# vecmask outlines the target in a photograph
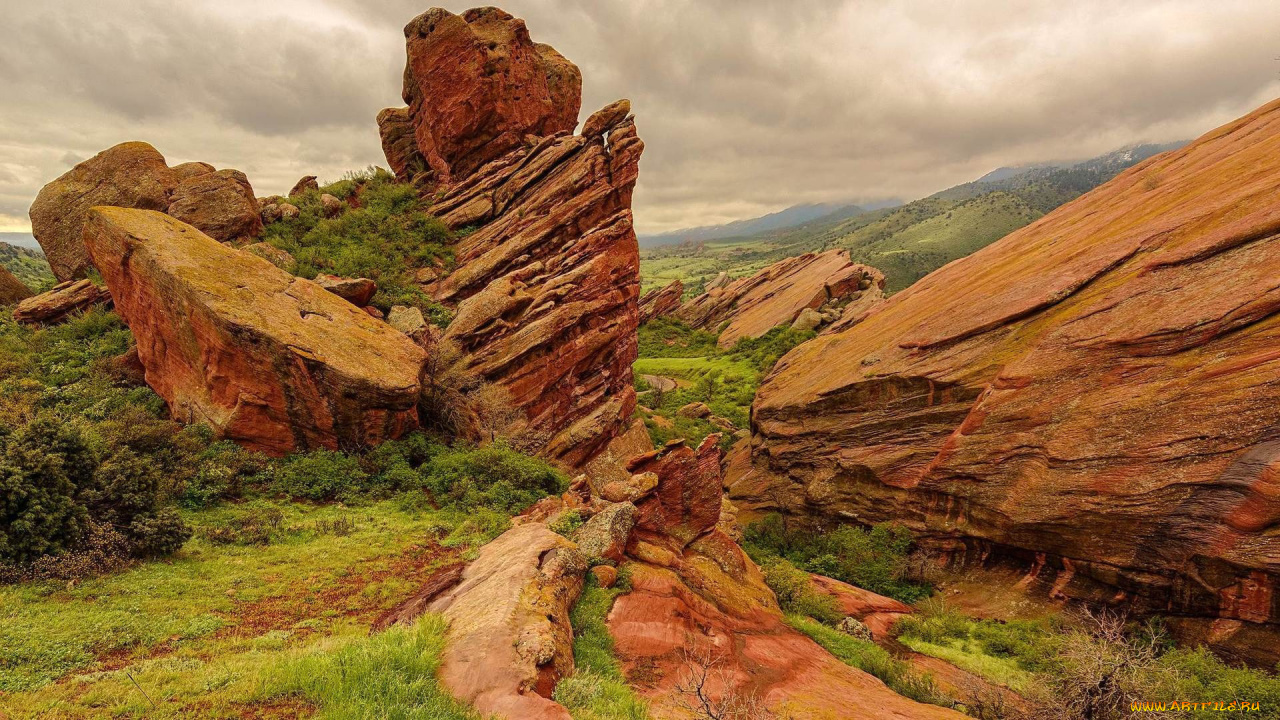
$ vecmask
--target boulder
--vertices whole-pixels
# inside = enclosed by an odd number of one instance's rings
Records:
[[[318,180],[317,176],[312,175],[308,175],[301,178],[292,188],[288,194],[289,198],[299,195],[309,190],[319,190]]]
[[[590,571],[599,586],[603,588],[611,588],[617,583],[618,573],[615,567],[608,565],[598,565],[591,568]]]
[[[33,292],[6,268],[0,266],[0,304],[11,305],[32,296]]]
[[[283,215],[280,205],[275,203],[260,204],[260,217],[264,225],[268,225],[281,220]]]
[[[297,218],[301,211],[294,205],[289,203],[282,203],[278,205],[282,220],[291,220]]]
[[[573,539],[577,544],[579,550],[588,558],[593,560],[598,559],[616,563],[622,559],[632,529],[636,520],[636,507],[629,502],[617,502],[607,506],[595,514],[573,534]]]
[[[399,306],[392,306],[386,319],[387,323],[395,329],[406,335],[412,336],[426,329],[427,324],[420,309],[415,307]]]
[[[712,415],[712,411],[706,403],[702,402],[692,402],[680,407],[677,411],[677,415],[681,417],[696,419],[708,418]]]
[[[410,340],[314,283],[294,277],[253,254],[232,249],[181,222],[157,212],[101,207],[92,210],[83,236],[91,257],[111,290],[119,314],[132,330],[149,385],[166,401],[175,420],[206,423],[220,435],[254,449],[277,455],[319,448],[359,448],[414,430],[425,353]]]
[[[216,168],[208,163],[200,162],[188,162],[177,165],[172,168],[173,173],[176,179],[179,183],[198,176],[216,172]]]
[[[640,309],[640,323],[644,324],[656,317],[662,317],[672,314],[679,309],[683,295],[684,289],[682,282],[678,278],[664,287],[652,290],[641,297],[639,301]]]
[[[334,218],[342,214],[347,205],[339,199],[329,193],[325,193],[320,196],[321,207],[324,217],[329,218]]]
[[[325,274],[318,274],[314,281],[319,285],[330,292],[359,307],[367,306],[377,290],[376,282],[367,278],[346,278]]]
[[[806,332],[814,330],[825,321],[822,314],[812,308],[805,307],[791,324],[791,329]]]
[[[168,209],[169,215],[190,225],[218,241],[243,243],[262,234],[263,226],[260,208],[247,177],[239,171],[229,169],[192,175],[178,184],[173,191]]]
[[[784,356],[761,386],[753,407],[754,473],[775,478],[778,502],[793,512],[868,524],[889,520],[905,523],[959,561],[1009,562],[1024,566],[1056,597],[1081,597],[1172,615],[1234,621],[1270,628],[1273,648],[1280,624],[1280,495],[1280,352],[1280,165],[1280,106],[1278,100],[1177,150],[1151,158],[1034,223],[919,280],[850,327],[821,335]]]
[[[267,243],[260,242],[245,246],[241,250],[262,258],[288,273],[292,274],[296,268],[297,264],[295,258],[286,251],[275,247]]]
[[[706,292],[688,301],[674,315],[694,328],[715,331],[727,323],[717,339],[722,348],[731,347],[738,339],[759,337],[775,327],[794,323],[805,309],[816,309],[828,303],[863,303],[859,307],[877,302],[883,298],[884,275],[876,269],[852,262],[845,250],[837,249],[784,259],[765,268],[752,276],[730,281],[723,274],[707,286]]]
[[[628,99],[620,99],[593,113],[583,124],[581,134],[584,138],[593,139],[602,137],[607,130],[618,125],[625,120],[630,113],[631,107]]]
[[[571,720],[567,709],[550,699],[557,680],[573,672],[573,630],[568,619],[580,591],[588,564],[570,541],[554,533],[541,523],[529,523],[515,526],[479,550],[478,556],[462,573],[461,581],[430,604],[426,610],[443,615],[449,624],[439,672],[440,683],[456,698],[471,705],[481,716],[521,720]]]
[[[405,28],[407,61],[404,73],[403,94],[419,151],[439,179],[448,182],[466,177],[487,163],[523,146],[527,136],[544,137],[572,131],[577,124],[582,80],[578,68],[548,45],[533,42],[524,21],[494,7],[471,9],[460,16],[436,7],[413,19]]]
[[[61,322],[74,313],[81,312],[93,306],[111,302],[112,298],[111,293],[87,279],[76,281],[69,281],[58,284],[50,290],[27,298],[18,303],[13,312],[14,319],[19,323],[35,325],[47,325]]]
[[[720,467],[719,434],[711,434],[694,450],[681,443],[633,459],[629,464],[633,473],[654,473],[660,480],[652,494],[636,503],[636,529],[638,537],[651,543],[665,545],[674,551],[684,547],[716,526],[721,510],[722,486]]]
[[[631,475],[625,479],[612,480],[603,485],[599,492],[599,496],[606,501],[615,503],[630,502],[635,502],[647,496],[658,486],[658,476],[652,472],[645,472]]]
[[[114,146],[79,164],[43,188],[30,208],[33,235],[40,244],[55,276],[60,282],[83,277],[91,265],[82,239],[82,232],[86,216],[92,206],[105,205],[165,211],[169,206],[169,196],[178,182],[177,175],[166,165],[164,157],[149,144],[141,142],[129,142]]]

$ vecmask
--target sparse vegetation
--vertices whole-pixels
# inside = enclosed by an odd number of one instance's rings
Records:
[[[628,589],[627,574],[624,566],[614,587],[606,589],[599,586],[592,575],[588,575],[587,583],[571,614],[571,623],[574,629],[574,651],[575,673],[558,684],[555,691],[555,699],[569,709],[575,720],[644,720],[649,717],[646,704],[634,694],[623,675],[605,619],[616,597]]]
[[[394,176],[379,167],[349,174],[338,182],[288,199],[300,209],[297,217],[268,225],[262,240],[291,254],[297,262],[296,274],[309,279],[320,273],[375,279],[379,288],[371,303],[386,313],[394,304],[418,307],[430,321],[442,327],[452,318],[448,310],[425,295],[414,281],[413,272],[419,268],[446,269],[451,263],[451,234],[443,224],[427,212],[429,206],[411,185],[394,182]],[[326,192],[347,201],[352,206],[336,218],[324,218],[319,197]]]
[[[952,703],[937,690],[931,676],[915,672],[907,662],[894,658],[888,651],[872,642],[855,638],[801,614],[790,614],[787,621],[794,627],[807,635],[843,662],[877,677],[897,693],[920,702],[948,706]]]

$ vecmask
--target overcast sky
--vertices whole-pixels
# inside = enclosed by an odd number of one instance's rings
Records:
[[[646,147],[635,202],[638,229],[651,233],[754,216],[799,203],[896,197],[910,200],[1002,166],[1092,156],[1132,142],[1190,139],[1280,95],[1280,2],[1269,0],[1002,1],[706,0],[508,0],[503,8],[525,19],[535,40],[550,43],[580,66],[584,79],[583,117],[616,97],[630,97]],[[383,162],[374,115],[399,101],[404,54],[403,25],[429,4],[399,0],[43,0],[5,0],[0,36],[0,230],[26,230],[28,205],[42,185],[106,146],[129,140],[147,140],[175,163],[196,159],[246,171],[259,195],[285,192],[303,173],[335,180],[346,170]],[[456,13],[471,5],[447,2]]]

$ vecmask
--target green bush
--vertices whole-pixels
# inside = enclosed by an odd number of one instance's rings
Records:
[[[361,467],[358,459],[340,452],[322,450],[291,456],[283,460],[277,467],[274,488],[277,492],[291,497],[319,501],[339,499],[350,500],[358,497],[368,491],[370,477]]]
[[[3,440],[3,455],[0,459],[0,561],[17,564],[30,562],[43,555],[57,554],[73,548],[85,534],[90,518],[88,509],[81,498],[81,489],[92,485],[92,459],[82,438],[76,430],[45,417],[26,426]]]
[[[757,562],[764,564],[773,556],[783,557],[804,570],[834,578],[871,591],[910,603],[929,596],[932,590],[927,584],[915,582],[905,578],[908,554],[912,541],[909,531],[898,525],[882,524],[866,529],[850,525],[842,525],[830,530],[788,520],[779,514],[773,514],[748,527],[744,534],[744,546]]]
[[[568,481],[564,475],[543,460],[522,454],[500,443],[479,448],[455,448],[442,451],[421,468],[427,489],[439,506],[462,510],[484,507],[512,514],[521,512],[542,498],[549,495],[562,493],[567,489]]]
[[[786,612],[813,618],[823,623],[832,624],[838,623],[844,616],[833,598],[814,590],[809,574],[797,568],[785,559],[775,557],[768,560],[761,567],[766,584],[774,592],[781,607]]]

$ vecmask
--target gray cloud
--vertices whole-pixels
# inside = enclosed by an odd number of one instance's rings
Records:
[[[789,3],[737,0],[508,0],[506,9],[525,18],[535,39],[550,43],[582,67],[585,114],[619,97],[631,97],[646,148],[634,207],[642,232],[727,221],[805,202],[884,197],[913,198],[1005,165],[1091,156],[1130,142],[1191,138],[1280,95],[1280,50],[1272,32],[1280,23],[1280,5],[1262,0],[1154,0],[1121,4],[1091,0],[1064,5],[1046,0],[940,3],[834,0]],[[427,5],[406,1],[296,0],[266,4],[244,0],[189,2],[88,0],[7,7],[0,44],[0,229],[15,229],[39,187],[79,160],[121,140],[147,139],[173,162],[197,159],[246,171],[260,194],[285,191],[302,173],[331,178],[382,160],[373,117],[381,107],[398,104],[404,24]],[[455,12],[469,4],[445,2]]]

